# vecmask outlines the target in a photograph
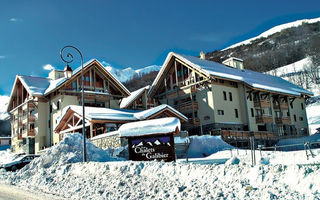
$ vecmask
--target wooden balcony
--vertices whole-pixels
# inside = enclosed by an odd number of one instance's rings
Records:
[[[256,123],[259,124],[264,123],[262,124],[267,123],[272,123],[273,121],[272,116],[266,115],[261,115],[263,116],[258,116],[254,117],[256,118]]]
[[[29,124],[31,122],[35,122],[35,116],[33,115],[29,115]]]
[[[277,110],[278,108],[278,111],[280,106],[280,109],[287,110],[288,108],[289,107],[287,102],[281,102],[279,107],[279,104],[274,103],[273,106],[273,108]]]
[[[247,140],[252,136],[256,139],[265,139],[269,140],[272,139],[276,139],[276,137],[274,133],[270,132],[261,131],[255,132],[244,131],[226,130],[220,130],[220,133],[223,139],[226,140]]]
[[[192,111],[197,111],[199,109],[198,102],[194,101],[193,103],[190,101],[182,103],[181,103],[177,105],[174,106],[174,108],[181,112]]]
[[[281,118],[275,118],[276,125],[277,124],[291,124],[291,121],[289,117],[283,117]]]
[[[175,98],[179,96],[182,96],[186,94],[190,94],[190,92],[192,93],[196,93],[196,89],[195,87],[191,87],[191,88],[180,90],[179,88],[179,91],[173,90],[167,92],[167,98]]]
[[[259,100],[254,101],[254,107],[259,108],[260,108],[260,104],[262,108],[263,107],[270,107],[270,101],[265,99],[266,100],[262,100],[258,101]]]

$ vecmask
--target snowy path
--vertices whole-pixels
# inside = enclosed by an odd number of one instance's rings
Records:
[[[48,199],[55,200],[61,200],[64,198],[54,196],[47,194],[42,194],[36,193],[29,191],[27,191],[15,186],[11,186],[0,184],[0,200],[27,200],[31,199],[34,200],[44,200]]]

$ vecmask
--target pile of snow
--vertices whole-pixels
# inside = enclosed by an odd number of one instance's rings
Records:
[[[68,164],[75,163],[83,161],[83,136],[78,133],[68,133],[65,137],[59,144],[52,147],[46,151],[44,155],[42,155],[38,158],[34,159],[28,166],[24,168],[19,172],[20,174],[27,173],[29,174],[33,172],[37,173],[37,171],[46,168],[61,166]],[[113,158],[105,151],[97,147],[90,142],[86,138],[87,161],[100,162],[114,161],[118,159]]]
[[[1,150],[0,153],[0,164],[5,163],[6,163],[13,160],[16,156],[16,154],[10,153],[12,152],[8,149],[6,150]]]
[[[319,112],[320,108],[320,103],[319,96],[315,96],[317,97],[313,97],[307,101],[309,101],[309,103],[306,108],[307,115],[308,119],[308,122],[311,135],[312,134],[316,133],[318,128],[320,128],[320,116]]]
[[[188,157],[193,158],[205,157],[222,150],[233,149],[234,147],[228,144],[222,140],[220,136],[216,136],[205,135],[201,136],[191,136],[191,143],[188,152]]]

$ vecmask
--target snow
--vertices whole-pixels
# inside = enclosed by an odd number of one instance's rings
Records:
[[[36,96],[43,96],[47,88],[49,87],[51,79],[47,78],[39,77],[28,76],[22,75],[18,75],[19,78],[26,89],[31,95]]]
[[[184,62],[192,66],[201,71],[205,74],[209,76],[210,75],[229,79],[243,82],[249,85],[254,88],[261,89],[288,94],[299,96],[303,93],[309,95],[313,95],[313,93],[306,90],[283,79],[282,78],[265,74],[249,70],[242,70],[226,66],[212,61],[204,60],[193,56],[181,55],[171,52],[170,52],[165,62],[164,67],[168,63],[172,56],[174,56],[180,59]],[[161,75],[164,71],[164,68],[162,68],[152,85],[153,86],[158,82]]]
[[[153,65],[145,67],[135,70],[130,67],[123,69],[118,69],[109,65],[108,63],[102,62],[104,65],[107,71],[108,71],[121,82],[125,82],[130,80],[134,78],[134,77],[138,77],[144,74],[151,73],[149,72],[155,71],[159,71],[161,68],[161,66],[155,65]]]
[[[86,106],[85,109],[85,118],[89,120],[108,120],[125,121],[125,122],[129,121],[133,121],[144,120],[150,117],[155,114],[160,112],[165,109],[168,109],[175,113],[183,119],[187,120],[187,118],[179,112],[174,109],[166,104],[162,104],[162,105],[143,111],[134,110],[116,109],[105,108],[97,107],[90,107]],[[58,118],[56,126],[58,126],[63,117],[68,111],[70,109],[82,116],[82,106],[71,105],[64,108],[61,115],[62,117]]]
[[[179,116],[181,118],[187,121],[188,119],[188,118],[175,109],[170,106],[166,104],[162,104],[156,107],[152,108],[142,111],[135,113],[135,116],[136,118],[141,120],[146,119],[166,109],[167,109]]]
[[[201,136],[192,136],[190,137],[191,143],[188,152],[188,157],[191,158],[205,157],[217,152],[229,149],[233,149],[234,147],[228,144],[222,140],[220,136],[216,136],[205,135]]]
[[[266,73],[270,75],[283,77],[287,76],[291,74],[298,73],[304,71],[305,71],[305,67],[306,67],[313,63],[309,57],[302,59],[296,62],[292,63],[288,65],[283,66],[273,70],[271,70],[267,72]]]
[[[306,110],[308,119],[309,129],[311,130],[310,133],[312,134],[316,133],[318,128],[320,128],[320,114],[319,116],[320,105],[319,96],[315,97],[312,98],[317,99],[316,101],[307,105]]]
[[[120,108],[122,109],[127,107],[128,106],[134,101],[142,94],[147,90],[149,90],[150,86],[149,85],[132,92],[131,92],[130,96],[127,97],[122,99],[121,103],[120,104]]]
[[[179,131],[180,129],[180,120],[177,118],[171,117],[167,117],[169,118],[164,118],[148,120],[138,122],[134,122],[123,124],[119,129],[120,137],[132,137],[137,136],[148,135],[171,133],[176,131],[177,127]]]
[[[9,114],[5,111],[7,111],[7,107],[9,102],[10,97],[5,95],[0,95],[0,120],[4,120],[8,118],[9,116]]]
[[[250,151],[244,150],[230,150],[220,151],[205,158],[198,163],[182,160],[167,163],[154,161],[150,162],[114,161],[106,151],[100,150],[87,143],[89,148],[88,154],[96,155],[94,160],[86,163],[81,162],[81,152],[82,138],[77,134],[71,134],[67,141],[60,143],[35,160],[28,166],[17,172],[6,172],[0,169],[0,182],[20,187],[30,191],[40,191],[58,196],[62,199],[182,199],[320,199],[320,193],[320,149],[312,149],[315,157],[307,159],[305,151],[282,152],[266,151],[260,152],[256,150],[257,165],[251,165],[251,158]],[[220,165],[215,161],[225,159]],[[0,161],[3,158],[0,152]],[[95,162],[104,160],[108,162]]]
[[[264,32],[257,36],[241,42],[237,43],[226,48],[222,50],[222,51],[239,46],[249,44],[253,41],[258,39],[261,38],[265,38],[275,33],[280,32],[285,29],[291,28],[293,27],[297,27],[303,24],[304,23],[310,23],[308,24],[319,22],[320,20],[320,18],[315,18],[313,19],[307,19],[299,20],[292,22],[276,26]]]

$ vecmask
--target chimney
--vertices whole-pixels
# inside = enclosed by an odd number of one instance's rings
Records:
[[[205,60],[205,54],[202,50],[200,53],[200,59]]]
[[[243,62],[243,60],[238,58],[232,57],[231,57],[227,59],[222,62],[222,64],[235,68],[242,70],[244,69]]]

